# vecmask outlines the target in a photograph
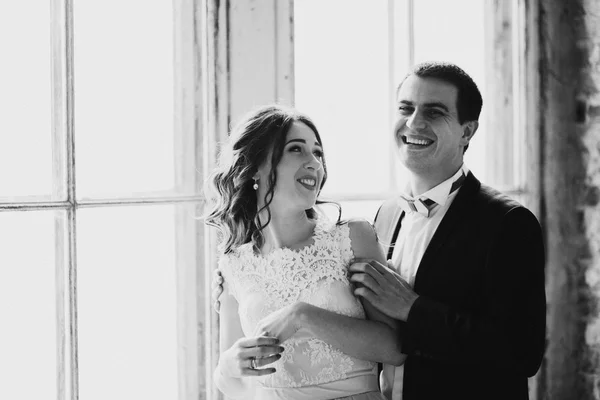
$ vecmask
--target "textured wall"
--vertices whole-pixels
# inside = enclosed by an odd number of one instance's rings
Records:
[[[600,400],[600,123],[600,2],[593,0],[540,0],[540,63],[543,196],[543,213],[547,239],[548,315],[548,347],[542,373],[539,397],[545,399],[591,399]]]

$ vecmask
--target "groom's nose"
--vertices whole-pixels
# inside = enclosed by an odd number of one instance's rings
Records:
[[[416,131],[423,129],[426,127],[426,122],[421,113],[416,110],[415,110],[407,120],[406,122],[406,126],[410,129]]]

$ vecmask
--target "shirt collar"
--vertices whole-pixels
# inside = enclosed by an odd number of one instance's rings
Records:
[[[441,206],[445,205],[448,199],[452,185],[463,173],[466,177],[470,171],[464,162],[461,167],[453,176],[446,180],[442,182],[433,188],[422,194],[414,198],[405,194],[402,195],[407,198],[412,200],[428,198],[434,201]],[[405,193],[409,193],[409,190],[405,190]]]

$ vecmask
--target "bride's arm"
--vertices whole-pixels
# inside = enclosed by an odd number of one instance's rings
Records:
[[[361,297],[367,320],[349,317],[304,303],[299,306],[298,313],[301,326],[309,330],[313,335],[335,347],[347,354],[357,358],[386,364],[399,365],[405,361],[406,356],[400,352],[401,345],[398,339],[402,335],[398,335],[399,323],[382,313]],[[386,261],[382,249],[377,241],[375,232],[370,224],[366,221],[351,221],[349,225],[351,242],[355,258],[374,259],[386,266]]]
[[[275,368],[261,368],[279,359],[279,353],[284,349],[278,345],[278,339],[271,337],[261,336],[246,338],[241,327],[238,311],[238,302],[230,293],[226,282],[224,282],[224,289],[220,299],[221,304],[220,321],[220,356],[218,364],[213,374],[213,379],[216,385],[228,398],[241,399],[253,397],[254,384],[251,377],[270,374],[275,372]],[[254,356],[258,369],[250,369],[250,361]]]

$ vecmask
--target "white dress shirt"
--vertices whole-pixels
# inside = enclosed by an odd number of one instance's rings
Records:
[[[450,193],[452,185],[462,174],[467,175],[469,171],[464,162],[460,169],[450,178],[424,193],[416,197],[411,197],[409,188],[401,195],[409,200],[428,199],[434,200],[437,204],[432,208],[428,217],[407,208],[402,221],[402,226],[398,235],[392,257],[392,262],[395,270],[413,287],[419,265],[432,237],[460,189]],[[383,394],[389,400],[402,400],[403,366],[395,367],[391,365],[384,365],[383,374],[381,384]]]

